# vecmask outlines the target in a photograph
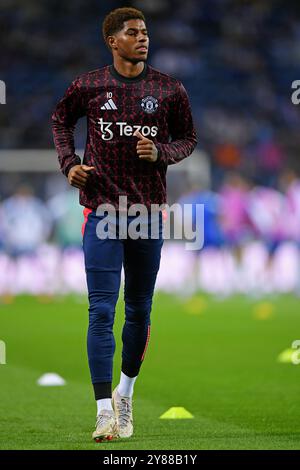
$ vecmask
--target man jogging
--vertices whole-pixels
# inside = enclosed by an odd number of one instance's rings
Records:
[[[70,184],[80,190],[80,202],[84,207],[85,218],[83,244],[89,299],[89,325],[87,342],[89,365],[97,406],[96,429],[92,437],[97,441],[119,437],[130,437],[133,432],[132,403],[133,388],[146,352],[150,335],[150,315],[153,295],[163,241],[161,211],[159,211],[159,229],[157,237],[120,237],[121,218],[128,215],[127,224],[134,220],[129,208],[138,203],[150,212],[153,204],[161,206],[166,203],[166,173],[168,165],[177,163],[191,154],[197,143],[188,96],[181,82],[157,70],[146,64],[149,41],[143,13],[133,8],[119,8],[108,14],[103,23],[103,37],[113,56],[113,64],[85,74],[74,80],[57,106],[52,116],[54,140],[63,174],[67,177]],[[123,347],[121,377],[118,385],[112,393],[112,374],[115,343],[113,332],[115,309],[119,293],[122,265],[125,273],[124,297],[125,301],[125,322],[122,334]],[[77,120],[83,116],[87,116],[88,130],[83,163],[75,153],[73,133]],[[99,236],[99,223],[105,215],[98,209],[103,206],[116,209],[115,225],[117,236],[107,237]],[[126,206],[120,207],[120,198],[126,199]],[[147,227],[150,233],[150,218],[147,218]]]

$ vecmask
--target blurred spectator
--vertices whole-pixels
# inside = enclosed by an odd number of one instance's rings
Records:
[[[268,129],[263,132],[261,132],[260,139],[256,149],[257,167],[257,172],[260,178],[261,184],[265,184],[271,186],[275,186],[278,182],[278,178],[279,174],[282,169],[284,163],[285,157],[283,152],[281,148],[275,140],[272,134]]]
[[[254,234],[256,238],[264,241],[270,253],[274,252],[280,242],[284,240],[285,236],[284,216],[285,202],[284,196],[278,191],[272,188],[258,186],[253,188],[249,193],[248,197],[247,208],[248,215],[254,228]]]
[[[52,215],[52,217],[55,223],[54,234],[54,240],[62,247],[74,246],[81,247],[82,243],[82,236],[81,229],[83,221],[83,217],[82,213],[83,209],[79,204],[78,199],[78,190],[71,188],[66,191],[58,194],[49,200],[48,207]]]
[[[52,226],[52,218],[44,203],[39,199],[33,196],[31,188],[25,185],[18,188],[14,195],[8,199],[4,200],[0,208],[0,223],[3,240],[3,247],[6,252],[14,256],[25,254],[33,254],[43,242],[47,240],[50,234]]]
[[[235,144],[231,143],[224,143],[216,146],[214,150],[214,161],[212,166],[213,170],[213,179],[214,187],[219,187],[225,175],[226,171],[230,170],[239,169],[241,162],[241,153],[239,148]]]
[[[224,236],[221,228],[219,219],[220,215],[220,199],[219,195],[209,190],[206,190],[198,186],[194,185],[189,192],[185,193],[177,202],[182,206],[183,211],[187,209],[184,207],[190,205],[192,218],[191,223],[193,228],[193,232],[203,230],[204,234],[204,243],[203,248],[214,247],[219,247],[223,245],[224,241]],[[196,205],[200,205],[203,207],[204,215],[204,220],[202,221],[200,217],[200,212]]]
[[[220,217],[220,222],[224,236],[227,245],[232,247],[236,246],[239,247],[247,242],[251,237],[251,225],[247,211],[247,207],[250,184],[243,176],[238,173],[230,172],[226,177],[220,191],[220,205],[219,209]]]
[[[280,179],[280,187],[282,191],[285,195],[285,208],[281,223],[284,226],[286,239],[295,241],[300,247],[300,181],[299,174],[295,170],[291,169],[287,169],[282,172]]]

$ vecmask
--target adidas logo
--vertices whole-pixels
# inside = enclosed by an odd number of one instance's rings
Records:
[[[109,99],[101,108],[101,109],[105,109],[109,110],[113,109],[116,110],[117,108],[117,107],[112,99]]]

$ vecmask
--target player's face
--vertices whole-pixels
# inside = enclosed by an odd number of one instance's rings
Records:
[[[131,62],[136,63],[142,61],[146,61],[148,55],[149,39],[147,31],[145,24],[143,20],[135,19],[125,21],[123,29],[114,35],[111,44],[118,55],[123,58]]]

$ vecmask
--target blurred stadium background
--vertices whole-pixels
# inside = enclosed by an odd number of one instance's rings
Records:
[[[182,366],[182,381],[192,392],[185,406],[201,418],[191,427],[181,427],[186,439],[176,441],[176,432],[164,424],[156,432],[171,438],[160,442],[161,448],[236,448],[299,448],[299,434],[293,426],[300,416],[295,404],[298,399],[299,383],[296,372],[281,369],[276,357],[291,344],[300,325],[298,298],[300,294],[300,183],[299,175],[300,111],[291,101],[291,83],[300,77],[300,7],[298,2],[246,0],[147,0],[102,2],[98,0],[46,1],[1,0],[1,77],[7,88],[7,103],[0,106],[0,338],[6,342],[10,354],[7,367],[1,368],[3,377],[2,398],[7,426],[20,426],[30,409],[34,423],[12,444],[3,427],[3,447],[80,448],[70,426],[71,406],[82,410],[82,419],[94,419],[93,410],[89,412],[85,396],[88,380],[86,358],[77,352],[84,347],[86,304],[86,287],[81,248],[82,209],[79,205],[77,193],[60,173],[52,139],[50,118],[54,106],[72,80],[81,73],[112,63],[101,36],[101,22],[108,11],[119,6],[135,6],[145,12],[150,33],[150,65],[182,80],[190,96],[199,144],[192,157],[168,170],[168,202],[205,203],[205,247],[198,253],[188,252],[181,241],[166,241],[157,285],[159,293],[154,314],[158,346],[166,348],[166,356],[151,348],[144,366],[153,380],[145,373],[137,403],[141,418],[150,420],[175,402],[182,402],[183,388],[167,370],[173,358]],[[54,369],[68,379],[72,387],[62,395],[42,395],[27,383],[48,369]],[[84,149],[86,124],[82,119],[77,125],[76,142],[78,149]],[[183,332],[182,347],[189,353],[189,365],[179,349],[172,358],[169,352]],[[49,433],[57,433],[57,409],[65,421],[58,425],[62,437],[49,439]],[[44,309],[59,326],[59,335],[47,316],[39,317]],[[27,392],[21,399],[15,387],[19,380]],[[151,423],[148,433],[148,448],[159,448],[150,435]],[[167,375],[172,391],[159,384]],[[47,406],[53,414],[52,422],[44,413]],[[139,435],[130,447],[141,446]],[[70,330],[69,325],[71,312],[76,320]],[[218,362],[221,349],[223,362]],[[288,349],[285,362],[290,362]],[[90,394],[89,409],[93,408]],[[21,294],[33,297],[14,297]]]
[[[271,2],[220,0],[187,1],[148,0],[129,3],[144,10],[148,19],[151,41],[149,63],[182,80],[189,92],[199,139],[198,149],[191,158],[169,169],[168,180],[169,205],[181,199],[205,204],[206,230],[205,248],[198,257],[199,265],[192,274],[194,288],[220,295],[242,292],[246,293],[299,292],[300,189],[298,152],[300,115],[299,110],[291,101],[291,83],[300,76],[300,10],[296,2],[275,1]],[[51,134],[50,117],[55,104],[71,81],[80,74],[112,62],[101,38],[101,21],[108,10],[126,3],[118,1],[103,2],[75,0],[71,3],[52,0],[46,3],[31,1],[3,0],[1,12],[2,26],[1,78],[7,84],[7,104],[1,106],[0,121],[0,205],[0,293],[51,293],[85,290],[80,253],[82,216],[76,195],[59,172]],[[191,259],[181,243],[165,243],[164,260],[158,282],[160,288],[170,290],[192,288],[189,276]],[[77,148],[82,149],[85,143],[85,119],[79,122],[76,138]],[[182,267],[174,271],[173,264]],[[73,272],[71,284],[68,273]]]

